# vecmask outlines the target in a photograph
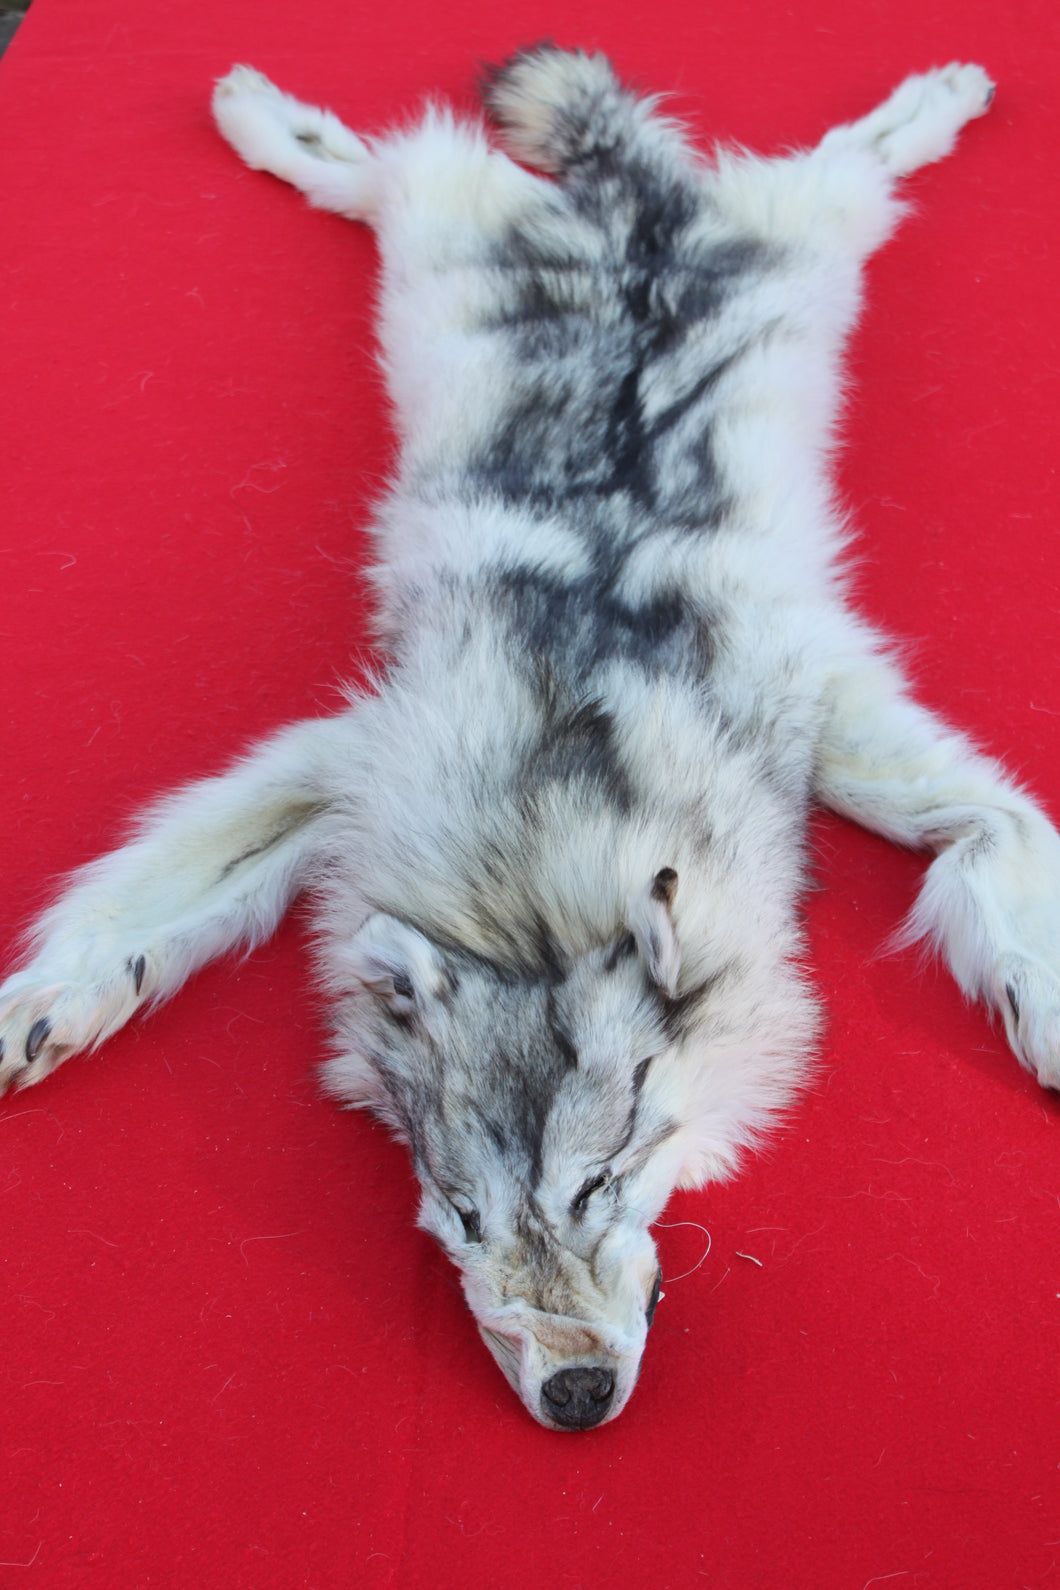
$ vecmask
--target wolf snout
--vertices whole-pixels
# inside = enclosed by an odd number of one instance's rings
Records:
[[[575,1367],[559,1371],[543,1384],[541,1394],[541,1409],[546,1418],[566,1428],[582,1430],[590,1428],[602,1421],[610,1408],[615,1388],[615,1376],[611,1370],[598,1367]]]

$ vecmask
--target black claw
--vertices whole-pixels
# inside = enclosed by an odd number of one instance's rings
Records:
[[[25,1053],[26,1062],[30,1064],[34,1062],[38,1056],[51,1031],[50,1021],[46,1018],[40,1018],[34,1023],[29,1032],[26,1040]]]
[[[1014,987],[1011,983],[1005,985],[1005,991],[1007,996],[1015,1018],[1018,1024],[1020,1017],[1020,1010],[1016,992]]]
[[[141,988],[145,971],[145,958],[141,953],[131,965],[131,969],[133,977],[136,995],[139,995]]]

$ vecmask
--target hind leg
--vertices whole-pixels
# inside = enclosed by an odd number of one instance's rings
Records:
[[[499,317],[501,287],[491,251],[512,225],[532,214],[555,213],[560,202],[553,185],[531,174],[488,145],[481,127],[457,123],[449,113],[430,108],[420,126],[367,145],[329,112],[301,104],[249,67],[238,66],[216,86],[212,106],[220,132],[252,168],[266,170],[299,188],[313,205],[370,223],[378,232],[383,265],[379,331],[390,389],[402,433],[415,433],[426,455],[433,456],[456,414],[469,426],[488,425],[490,386],[497,373],[484,365],[483,343],[467,337],[482,321]]]
[[[740,224],[782,244],[795,244],[823,257],[843,258],[857,265],[888,237],[904,211],[894,194],[897,181],[922,166],[949,155],[964,124],[988,110],[994,87],[980,66],[956,64],[907,79],[881,106],[859,121],[832,129],[815,149],[786,159],[768,161],[722,153],[713,190],[723,210]]]
[[[469,242],[480,247],[532,205],[547,199],[552,189],[488,146],[479,126],[460,124],[447,112],[429,108],[419,128],[366,144],[330,111],[301,103],[249,66],[237,66],[216,85],[211,106],[220,132],[251,168],[265,170],[299,188],[313,205],[376,225],[386,239],[407,251],[417,246],[435,261],[451,252],[463,253]]]
[[[993,100],[994,86],[980,66],[952,63],[946,67],[907,78],[889,98],[867,116],[854,123],[832,129],[818,147],[817,154],[827,156],[853,150],[866,152],[897,179],[945,157],[953,150],[960,130],[968,121],[984,114]]]
[[[911,700],[897,671],[867,648],[861,659],[836,672],[826,701],[827,719],[820,747],[817,794],[824,804],[903,845],[933,850],[936,855],[901,940],[927,939],[939,950],[967,997],[980,1000],[1002,1017],[1013,1052],[1044,1086],[1060,1087],[1060,836],[1039,809],[1005,777],[1001,769]]]
[[[314,206],[335,211],[352,219],[371,220],[377,203],[374,163],[370,149],[329,111],[306,105],[286,94],[250,66],[235,66],[215,87],[211,106],[220,132],[251,169],[267,171],[301,190]]]

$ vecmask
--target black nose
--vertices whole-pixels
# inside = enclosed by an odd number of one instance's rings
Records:
[[[541,1407],[546,1416],[566,1429],[590,1429],[604,1418],[610,1405],[615,1387],[615,1378],[612,1371],[597,1367],[587,1368],[578,1367],[561,1370],[542,1386]]]

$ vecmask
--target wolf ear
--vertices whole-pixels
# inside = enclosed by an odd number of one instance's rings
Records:
[[[395,1015],[409,1015],[415,1009],[423,1010],[451,984],[444,961],[438,949],[423,935],[398,919],[382,912],[369,916],[343,953],[343,963],[354,984],[384,1001]]]
[[[628,923],[652,981],[672,998],[676,996],[681,954],[675,933],[671,910],[678,883],[678,874],[672,867],[664,867],[656,873],[649,885],[631,900],[628,916]]]

